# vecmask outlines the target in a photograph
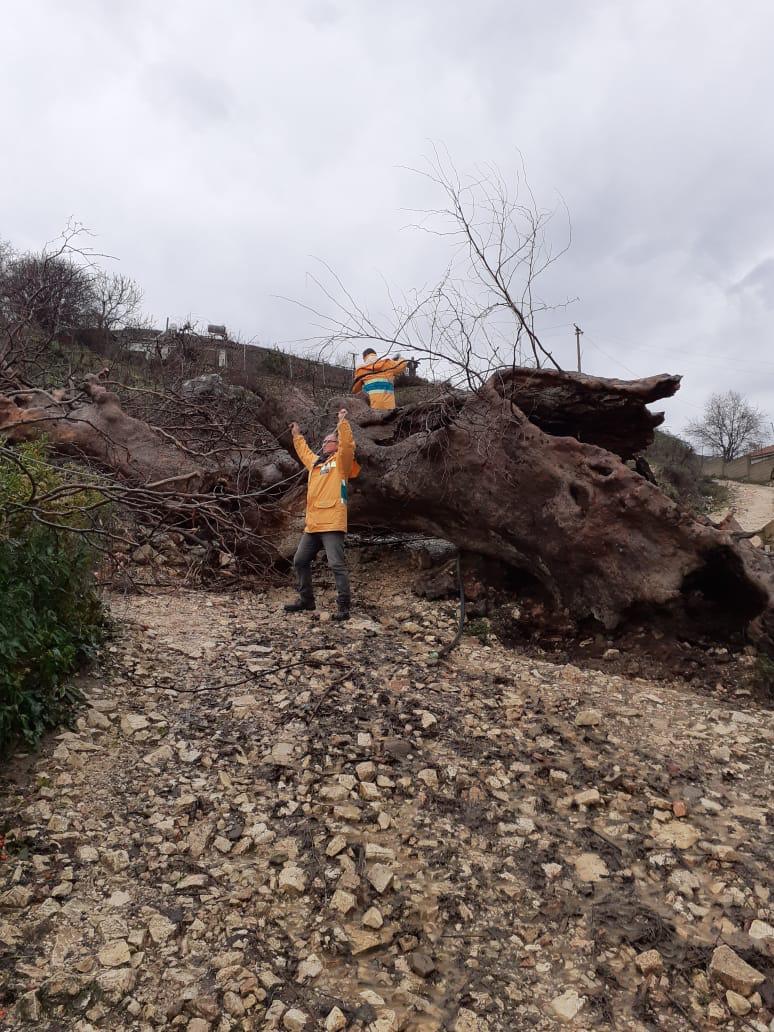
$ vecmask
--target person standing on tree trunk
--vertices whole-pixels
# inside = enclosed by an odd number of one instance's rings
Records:
[[[395,409],[394,379],[406,370],[408,363],[399,355],[394,358],[378,359],[375,350],[370,348],[363,352],[363,364],[357,368],[352,388],[352,393],[364,392],[372,409],[387,411]]]
[[[335,621],[349,620],[351,599],[349,581],[344,552],[344,546],[347,529],[347,491],[348,479],[357,475],[360,469],[355,460],[355,443],[345,408],[338,411],[338,429],[325,436],[319,457],[309,448],[296,421],[290,424],[294,447],[300,460],[309,472],[305,529],[294,558],[294,567],[297,577],[299,601],[285,605],[285,611],[291,613],[315,609],[311,565],[321,548],[325,548],[328,563],[334,575],[337,594],[337,612],[332,616]]]

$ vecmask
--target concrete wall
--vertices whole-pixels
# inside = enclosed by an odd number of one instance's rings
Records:
[[[726,463],[720,458],[702,458],[702,473],[708,476],[737,480],[760,484],[770,484],[774,475],[774,455],[754,462],[748,455]]]
[[[774,478],[774,456],[770,456],[764,459],[756,461],[752,461],[749,476],[749,480],[754,483],[769,484]]]

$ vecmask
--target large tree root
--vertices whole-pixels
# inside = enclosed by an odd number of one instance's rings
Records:
[[[709,631],[725,642],[745,635],[774,652],[774,577],[771,558],[725,529],[688,514],[622,461],[646,446],[659,419],[644,406],[677,390],[680,378],[665,376],[629,383],[533,369],[498,372],[477,394],[443,391],[436,400],[376,418],[360,399],[337,397],[321,410],[294,387],[283,397],[264,398],[257,416],[279,441],[277,456],[288,445],[287,422],[297,418],[312,441],[333,422],[336,409],[343,403],[350,409],[363,473],[351,485],[350,528],[415,532],[448,539],[467,551],[493,557],[521,571],[566,621],[595,621],[609,630],[632,616],[655,610],[672,615],[676,628]],[[176,476],[185,477],[183,492],[201,491],[217,474],[253,541],[262,535],[282,552],[297,530],[304,492],[275,490],[270,496],[236,490],[227,462],[208,469],[142,423],[123,415],[116,399],[92,380],[81,399],[14,398],[0,401],[0,429],[14,440],[45,430],[58,448],[88,455],[134,482],[149,483]],[[276,484],[277,461],[266,478],[257,465],[254,483]]]

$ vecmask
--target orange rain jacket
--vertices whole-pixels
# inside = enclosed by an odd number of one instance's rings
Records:
[[[357,368],[351,393],[365,392],[371,408],[379,410],[391,410],[395,408],[394,379],[406,369],[408,361],[386,358],[377,360]]]
[[[347,532],[348,479],[358,476],[360,468],[355,459],[355,443],[348,420],[342,420],[338,425],[338,449],[330,456],[318,456],[308,446],[303,436],[299,434],[293,436],[294,447],[300,460],[309,472],[305,529],[306,533]]]

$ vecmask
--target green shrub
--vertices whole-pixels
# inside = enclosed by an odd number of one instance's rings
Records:
[[[465,627],[464,633],[470,636],[478,638],[479,642],[483,645],[488,645],[492,629],[489,620],[485,618],[479,618],[468,621]]]
[[[51,502],[43,517],[73,529],[59,529],[37,522],[28,507],[33,482],[38,497],[55,489],[63,482],[62,473],[45,461],[45,444],[38,443],[0,452],[0,754],[6,753],[18,738],[33,746],[45,730],[69,719],[80,700],[78,691],[66,680],[94,651],[106,625],[94,578],[94,556],[86,536],[76,532],[81,517],[72,511],[74,501],[92,501],[87,492],[63,502]]]
[[[729,496],[727,488],[702,474],[701,459],[690,445],[676,436],[663,431],[656,431],[654,442],[644,455],[652,467],[659,485],[666,494],[679,504],[698,512],[706,513],[721,508],[727,503]]]

